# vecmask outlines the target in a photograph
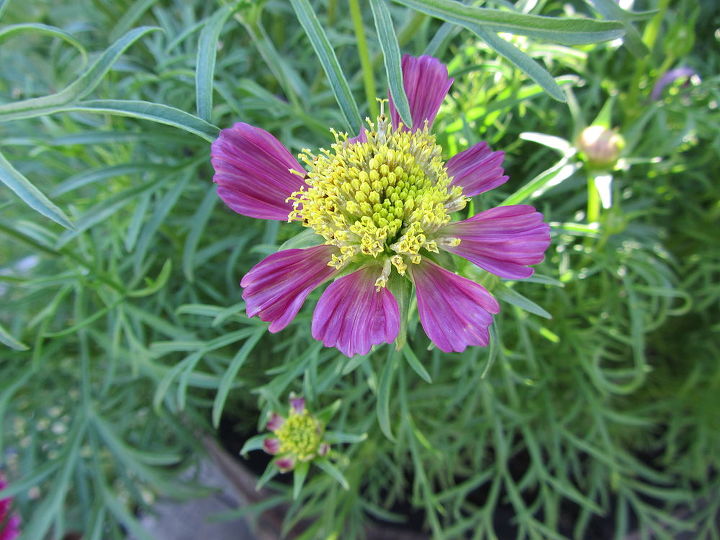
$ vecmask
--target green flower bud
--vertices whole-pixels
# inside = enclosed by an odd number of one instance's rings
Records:
[[[616,163],[625,143],[623,137],[614,131],[599,125],[594,125],[584,129],[576,141],[576,145],[578,149],[583,155],[589,166],[593,168],[612,168]]]

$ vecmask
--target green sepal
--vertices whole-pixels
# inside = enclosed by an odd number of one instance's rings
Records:
[[[243,446],[239,453],[241,456],[246,457],[249,451],[259,450],[263,449],[263,444],[265,439],[271,435],[265,434],[260,434],[255,436],[254,436],[246,441]]]
[[[387,287],[394,296],[398,303],[400,319],[400,328],[395,343],[396,350],[400,351],[404,347],[407,342],[407,333],[412,296],[412,285],[410,280],[393,272],[388,281]]]
[[[324,244],[324,239],[315,233],[312,229],[306,228],[301,232],[286,241],[279,247],[278,251],[281,251],[291,249],[300,249],[318,246],[319,245]]]
[[[256,487],[256,491],[258,491],[280,472],[280,471],[276,465],[277,458],[269,463],[261,477],[258,480]]]
[[[334,478],[345,490],[349,490],[349,485],[346,479],[340,470],[336,467],[326,458],[317,459],[313,462],[324,471]]]
[[[298,462],[293,471],[293,499],[297,499],[301,491],[308,473],[309,467],[309,462]]]
[[[313,415],[325,426],[326,426],[339,409],[343,400],[338,399],[330,405],[321,410]]]

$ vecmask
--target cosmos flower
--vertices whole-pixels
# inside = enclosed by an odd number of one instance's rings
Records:
[[[273,435],[263,440],[263,449],[269,454],[277,456],[274,463],[281,472],[286,472],[293,469],[297,463],[310,461],[317,457],[323,457],[327,455],[330,449],[329,444],[323,440],[324,426],[320,420],[310,414],[306,408],[304,398],[291,396],[288,416],[284,417],[276,413],[271,413],[267,423],[267,429],[273,432]]]
[[[20,516],[12,512],[11,514],[12,498],[7,498],[3,499],[0,499],[0,540],[14,540],[20,536]],[[0,490],[4,489],[8,486],[6,479],[2,473],[0,473]]]
[[[528,266],[541,262],[549,241],[549,228],[533,207],[525,205],[506,206],[487,210],[462,221],[452,221],[452,215],[464,209],[469,199],[508,181],[501,166],[504,153],[492,151],[483,141],[443,162],[441,149],[430,129],[437,113],[453,82],[445,66],[436,58],[404,56],[402,63],[404,86],[409,101],[412,125],[404,126],[391,98],[389,118],[383,114],[353,138],[334,132],[335,143],[315,154],[305,149],[300,157],[303,167],[277,139],[262,129],[241,122],[221,132],[211,149],[218,194],[231,209],[243,215],[263,219],[296,221],[314,231],[317,245],[302,249],[286,249],[269,256],[252,268],[241,280],[248,315],[267,321],[271,332],[280,331],[295,317],[310,292],[331,280],[314,310],[312,336],[348,356],[367,353],[373,345],[396,340],[407,313],[401,314],[398,298],[406,298],[412,284],[416,293],[419,317],[426,334],[442,352],[462,352],[468,345],[487,346],[492,316],[501,308],[486,288],[446,268],[452,265],[450,253],[464,258],[485,270],[506,279],[528,278],[534,271]]]

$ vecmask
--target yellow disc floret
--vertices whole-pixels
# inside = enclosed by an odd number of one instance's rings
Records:
[[[414,131],[394,129],[386,117],[382,114],[375,125],[368,121],[369,129],[365,131],[365,142],[350,142],[345,134],[334,133],[335,141],[330,150],[321,149],[317,156],[306,150],[300,155],[309,171],[305,179],[307,187],[290,196],[294,208],[289,216],[289,220],[298,220],[324,238],[326,243],[339,247],[339,253],[328,264],[339,269],[355,258],[379,259],[384,269],[377,286],[385,286],[389,269],[388,260],[402,276],[410,264],[419,264],[422,250],[438,252],[435,236],[439,228],[450,221],[450,212],[461,209],[466,203],[461,188],[450,186],[450,179],[441,158],[441,149],[427,127]]]
[[[276,430],[275,435],[280,443],[279,452],[295,455],[300,461],[306,461],[312,459],[317,453],[322,440],[322,424],[312,416],[306,410],[301,413],[291,413],[280,428]]]

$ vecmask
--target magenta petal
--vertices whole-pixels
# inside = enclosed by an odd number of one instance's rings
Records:
[[[271,431],[277,431],[284,423],[286,419],[278,414],[273,412],[271,413],[267,422],[266,428]]]
[[[274,455],[278,453],[280,449],[280,441],[276,438],[268,438],[263,441],[263,448],[265,452],[269,454]]]
[[[485,270],[506,279],[523,279],[532,275],[534,270],[527,265],[539,264],[543,259],[545,252],[550,243],[549,226],[543,222],[543,216],[530,205],[511,205],[486,210],[466,220],[449,224],[442,229],[441,234],[460,239],[460,245],[451,247],[443,246],[446,250],[465,258]]]
[[[290,398],[290,403],[292,411],[296,414],[302,414],[305,408],[305,402],[304,398],[300,397],[294,398]]]
[[[387,288],[381,288],[378,292],[374,284],[378,274],[370,268],[363,268],[332,283],[322,295],[314,311],[312,326],[312,334],[315,339],[322,341],[325,346],[338,348],[345,356],[352,356],[356,354],[367,354],[372,346],[383,342],[392,343],[399,333],[399,309],[396,299]]]
[[[447,67],[436,58],[425,55],[418,57],[404,55],[402,59],[402,67],[404,87],[408,100],[412,121],[412,130],[423,129],[426,120],[428,123],[428,127],[432,126],[435,117],[454,80],[448,76]],[[391,97],[389,97],[390,112],[393,125],[396,129],[401,121],[402,121]]]
[[[212,144],[211,159],[215,172],[213,179],[218,186],[218,194],[229,207],[238,213],[255,218],[279,220],[287,220],[293,205],[285,201],[294,192],[304,185],[304,170],[288,150],[273,136],[265,130],[243,123],[236,123],[232,128],[222,130],[219,136]],[[297,171],[300,175],[289,172],[290,169]]]
[[[0,532],[0,540],[16,540],[20,535],[20,530],[21,520],[20,516],[16,514],[12,514],[11,516],[4,521],[0,523],[0,527],[4,527]],[[0,518],[4,517],[0,515]]]
[[[508,179],[501,167],[505,153],[500,151],[493,152],[485,142],[480,142],[452,157],[446,165],[449,176],[452,177],[451,186],[462,186],[464,196],[471,197],[490,190],[505,183]]]
[[[348,144],[363,143],[367,142],[367,132],[365,126],[361,126],[360,131],[358,135],[347,140]]]
[[[258,315],[263,321],[270,322],[269,331],[275,333],[285,328],[298,312],[310,292],[337,273],[336,269],[327,265],[337,248],[330,246],[322,245],[304,249],[291,249],[278,252],[267,257],[255,266],[242,278],[241,285],[244,289],[243,295],[247,308],[247,315],[251,317]]]
[[[293,469],[295,465],[295,459],[291,457],[283,457],[276,460],[275,463],[278,468],[281,472],[286,472]]]
[[[485,288],[470,280],[457,275],[431,262],[426,259],[418,265],[411,265],[410,270],[416,289],[420,320],[426,333],[439,349],[445,352],[463,352],[467,346],[486,346],[489,341],[488,327],[492,324],[492,314],[499,312],[499,304]]]

